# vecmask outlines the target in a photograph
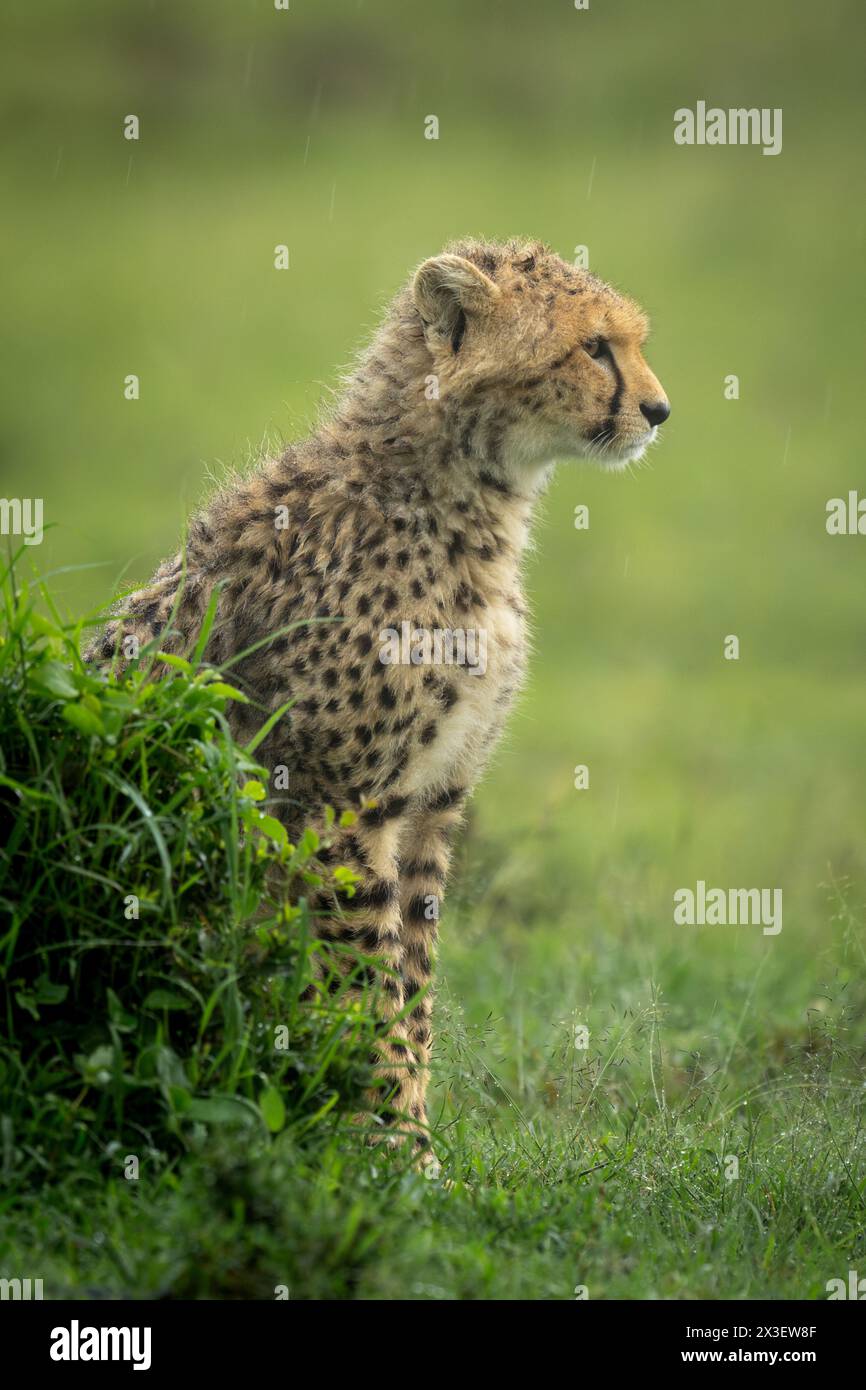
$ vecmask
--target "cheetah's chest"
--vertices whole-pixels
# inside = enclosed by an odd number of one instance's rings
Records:
[[[503,601],[491,604],[475,617],[472,629],[453,628],[450,654],[466,659],[428,665],[419,679],[427,675],[427,685],[445,682],[449,692],[448,709],[442,710],[440,701],[434,717],[427,725],[427,742],[419,743],[401,789],[405,794],[433,793],[458,784],[470,789],[480,775],[500,733],[518,690],[524,673],[526,644],[524,622],[518,603]],[[444,644],[446,659],[449,652],[447,640]]]

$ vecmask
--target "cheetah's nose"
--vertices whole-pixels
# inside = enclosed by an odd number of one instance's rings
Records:
[[[666,421],[670,414],[670,405],[668,401],[663,401],[649,404],[644,402],[640,406],[641,412],[650,425],[654,427],[660,425]]]

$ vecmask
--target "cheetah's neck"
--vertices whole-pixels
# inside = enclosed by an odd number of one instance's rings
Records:
[[[417,313],[405,298],[399,300],[349,377],[332,414],[322,425],[311,445],[313,455],[330,461],[352,496],[386,514],[406,504],[448,517],[456,511],[478,524],[498,527],[518,554],[527,542],[533,504],[550,476],[552,464],[533,457],[511,428],[514,421],[471,389],[455,389],[455,380],[436,377]]]

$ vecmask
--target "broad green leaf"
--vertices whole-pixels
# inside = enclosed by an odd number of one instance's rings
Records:
[[[168,1096],[171,1107],[176,1113],[187,1114],[192,1103],[192,1098],[187,1090],[174,1086],[170,1086],[168,1092]]]
[[[42,974],[35,981],[34,996],[37,1003],[49,1005],[63,1003],[68,993],[68,986],[64,984],[57,984],[52,982],[47,975]]]
[[[131,1032],[136,1024],[135,1018],[124,1010],[120,999],[113,989],[108,988],[106,992],[110,1020],[116,1029],[121,1032]]]
[[[63,718],[84,735],[103,736],[104,728],[101,718],[92,710],[81,704],[70,704],[65,705],[62,711]]]
[[[157,653],[157,660],[166,664],[187,674],[191,674],[193,668],[189,661],[179,656],[161,651]]]
[[[227,683],[219,681],[215,681],[208,686],[210,692],[239,702],[249,703],[248,697],[241,691]]]
[[[283,845],[287,843],[287,832],[283,824],[274,817],[263,815],[257,823],[259,829],[267,836],[278,844]]]
[[[188,1010],[192,1007],[191,1001],[185,997],[161,988],[156,988],[149,993],[144,1001],[143,1007],[147,1009]]]
[[[115,1063],[114,1051],[111,1045],[101,1045],[92,1051],[89,1056],[75,1055],[75,1064],[87,1083],[92,1085],[105,1086],[111,1079]]]
[[[47,661],[31,670],[29,677],[30,684],[50,694],[62,699],[76,699],[79,692],[68,669],[62,663],[55,661]]]
[[[265,1124],[271,1133],[278,1133],[284,1127],[286,1116],[285,1104],[279,1091],[273,1087],[267,1087],[260,1096],[260,1107]]]
[[[211,1124],[226,1124],[237,1123],[249,1126],[255,1120],[256,1112],[249,1104],[238,1098],[230,1096],[214,1096],[207,1098],[193,1098],[185,1112],[185,1118]]]

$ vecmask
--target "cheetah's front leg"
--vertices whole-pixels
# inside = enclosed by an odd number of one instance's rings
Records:
[[[402,1017],[406,998],[403,976],[404,949],[398,880],[398,850],[403,824],[394,811],[395,803],[385,802],[374,810],[362,813],[352,830],[330,849],[327,859],[339,862],[357,873],[362,881],[354,896],[342,901],[340,916],[321,919],[317,928],[322,939],[339,941],[371,960],[364,973],[364,983],[378,989],[379,1038],[376,1045],[375,1068],[380,1087],[370,1099],[374,1113],[393,1130],[413,1133],[419,1149],[427,1143],[417,1126],[417,1067],[408,1020]],[[360,983],[351,990],[360,996],[365,984]]]
[[[438,935],[438,923],[450,859],[450,842],[461,820],[465,794],[462,789],[455,789],[441,796],[431,808],[413,812],[401,842],[400,889],[402,959],[401,972],[406,1003],[414,1000],[407,1019],[408,1040],[417,1062],[406,1099],[419,1126],[427,1126],[426,1097],[432,1041],[433,967]]]

